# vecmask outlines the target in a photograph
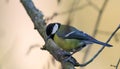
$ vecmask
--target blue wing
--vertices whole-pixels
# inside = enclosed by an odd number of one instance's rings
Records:
[[[111,47],[112,45],[102,42],[97,40],[91,36],[81,31],[80,31],[73,27],[69,26],[68,25],[65,29],[65,26],[63,30],[64,30],[64,32],[62,31],[58,33],[60,34],[56,34],[60,37],[66,39],[76,39],[81,40],[92,43],[95,43],[106,46]],[[66,29],[68,30],[65,30]]]

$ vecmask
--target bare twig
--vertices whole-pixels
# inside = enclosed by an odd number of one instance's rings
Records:
[[[94,38],[97,34],[100,22],[100,21],[102,17],[103,12],[108,2],[108,0],[104,0],[106,1],[104,2],[102,7],[99,11],[99,13],[95,26],[93,34],[93,36]],[[89,53],[90,53],[91,47],[92,46],[88,46],[88,47],[85,52],[85,54],[82,61],[84,63],[85,62],[87,58]],[[91,4],[93,4],[92,2],[88,0],[90,3]],[[96,5],[94,5],[94,6],[95,6]]]
[[[61,0],[57,0],[57,4],[60,4],[61,2]]]
[[[93,33],[94,38],[96,34],[97,34],[100,22],[100,21],[102,17],[103,12],[109,0],[105,0],[105,2],[104,2],[102,7],[99,12],[99,13],[95,26],[94,32]]]
[[[70,9],[66,11],[59,13],[58,14],[62,15],[68,13],[69,12],[73,12],[84,9],[86,7],[90,5],[88,4],[84,4],[84,5],[71,9],[73,10]]]
[[[118,34],[116,34],[114,38],[116,42],[119,42],[120,41],[119,37],[120,38]]]
[[[103,46],[91,59],[85,63],[84,64],[80,64],[80,66],[85,66],[92,62],[102,51],[105,47],[106,46]],[[120,24],[116,29],[111,35],[107,41],[105,42],[108,43],[110,41],[115,34],[120,28]]]
[[[52,16],[48,17],[45,18],[45,22],[48,23],[48,21],[53,19],[54,18],[59,14],[55,12],[55,13],[52,14]]]
[[[66,11],[61,12],[57,12],[53,13],[54,14],[50,17],[47,17],[46,19],[47,21],[52,20],[55,16],[62,15],[75,12],[79,10],[81,10],[89,6],[91,6],[97,10],[98,12],[99,10],[100,9],[96,6],[98,5],[96,5],[90,1],[89,0],[86,2],[89,2],[81,6],[75,7],[73,6],[77,4],[76,3],[78,4],[80,0],[75,0],[72,5],[70,9]],[[70,17],[69,15],[68,17]]]
[[[63,15],[73,12],[84,9],[86,7],[90,5],[88,4],[84,4],[84,5],[77,7],[76,7],[72,9],[70,9],[66,11],[60,12],[56,12],[51,15],[53,16],[47,17],[46,18],[46,22],[48,22],[48,21],[53,19],[54,18],[59,15]]]
[[[88,4],[93,7],[93,8],[99,12],[100,9],[99,9],[97,5],[94,4],[91,0],[87,0]]]
[[[73,11],[74,10],[74,6],[75,8],[78,4],[80,0],[74,0],[74,1],[71,6],[71,10],[70,8],[71,11],[67,13],[70,13],[68,14],[68,18],[66,24],[66,25],[70,25],[74,19],[74,15],[75,15]]]
[[[116,68],[114,69],[118,69],[118,67],[120,63],[120,57],[116,65],[111,65],[111,66]]]
[[[111,32],[106,31],[98,30],[99,34],[105,35],[109,35]],[[116,33],[114,37],[115,41],[118,42],[120,41],[120,33]]]
[[[118,69],[118,67],[120,63],[120,57],[117,63],[116,68],[117,69]]]
[[[37,44],[34,45],[31,45],[28,50],[26,54],[27,55],[30,53],[33,48],[37,48],[41,46]]]

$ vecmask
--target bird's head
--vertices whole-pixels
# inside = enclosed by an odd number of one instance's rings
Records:
[[[48,25],[46,29],[46,33],[48,37],[47,38],[47,39],[52,38],[52,40],[54,36],[59,29],[61,24],[59,23],[52,23]]]

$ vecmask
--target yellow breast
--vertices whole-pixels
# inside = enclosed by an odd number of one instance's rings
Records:
[[[64,50],[68,51],[72,51],[71,50],[78,47],[80,43],[80,41],[75,39],[66,39],[60,38],[56,35],[55,34],[54,39],[55,43],[61,48]]]

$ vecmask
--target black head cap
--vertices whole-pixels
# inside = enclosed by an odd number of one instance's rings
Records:
[[[48,25],[46,29],[46,32],[47,36],[53,39],[54,35],[60,27],[61,24],[59,23],[52,23]]]

